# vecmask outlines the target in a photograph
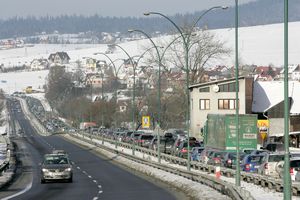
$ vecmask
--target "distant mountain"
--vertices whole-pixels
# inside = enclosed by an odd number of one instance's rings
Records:
[[[168,33],[175,30],[173,26],[165,19],[158,17],[153,17],[149,18],[145,17],[137,18],[128,17],[124,18],[116,17],[104,17],[96,15],[88,17],[73,15],[71,16],[65,16],[53,17],[49,16],[40,18],[32,17],[23,18],[17,17],[0,21],[0,38],[10,38],[26,36],[30,36],[44,32],[49,33],[57,32],[62,33],[69,33],[90,32],[94,36],[101,36],[100,32],[108,32],[112,33],[119,32],[122,34],[127,34],[127,30],[131,28],[140,29],[150,33],[160,32],[161,33]],[[283,14],[284,0],[260,0],[246,4],[240,5],[239,14],[240,26],[250,26],[277,23],[283,22]],[[203,17],[198,24],[201,27],[205,26],[211,29],[234,27],[234,20],[235,10],[233,6],[226,10],[218,10],[212,11]],[[200,11],[192,14],[178,14],[174,16],[168,16],[171,18],[177,23],[182,26],[187,22],[191,22],[199,17],[204,11]],[[300,0],[289,0],[289,21],[300,21]]]

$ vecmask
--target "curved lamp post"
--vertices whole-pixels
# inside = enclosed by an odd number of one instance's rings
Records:
[[[290,168],[289,147],[289,117],[290,113],[289,108],[290,110],[290,105],[288,90],[289,92],[288,79],[288,0],[284,0],[284,146],[285,150],[284,163],[284,199],[289,200],[291,199],[291,177],[289,172]]]
[[[189,132],[190,126],[190,103],[189,84],[189,72],[188,59],[189,49],[190,37],[192,32],[194,28],[197,24],[202,18],[202,17],[210,11],[214,9],[227,9],[227,7],[217,6],[211,8],[206,11],[201,15],[199,17],[194,23],[192,27],[190,32],[186,34],[184,34],[182,29],[173,21],[170,18],[163,14],[158,12],[148,12],[143,14],[146,16],[153,15],[157,15],[161,16],[169,21],[177,30],[182,38],[185,52],[185,57],[184,55],[185,60],[186,80],[186,90],[187,102],[186,121],[187,136],[188,150],[188,155],[187,169],[190,170],[190,130]]]
[[[99,54],[104,56],[110,61],[110,65],[114,66],[113,67],[116,79],[118,80],[118,74],[121,67],[121,64],[119,68],[116,67],[115,62],[115,61],[120,60],[124,60],[122,59],[117,59],[113,61],[107,54],[100,52],[97,53],[94,53],[94,55],[99,55]],[[117,89],[116,87],[115,94],[115,99],[116,97],[115,101],[115,105],[117,105]],[[117,121],[118,121],[116,116],[116,124],[117,126]]]
[[[158,160],[159,164],[161,162],[160,149],[160,132],[161,114],[161,57],[159,52],[158,47],[151,38],[148,34],[141,30],[133,29],[135,30],[129,30],[127,31],[131,33],[134,32],[139,32],[146,36],[150,41],[155,49],[158,57],[158,89],[157,110],[157,141],[158,145],[157,149],[158,153]]]
[[[134,131],[135,123],[135,68],[136,68],[135,64],[132,59],[132,58],[124,48],[117,44],[114,44],[114,46],[120,48],[128,57],[133,68],[133,86],[132,97],[133,95],[132,102],[132,128],[134,132],[135,130]],[[132,155],[135,155],[135,143],[133,140],[132,145]]]

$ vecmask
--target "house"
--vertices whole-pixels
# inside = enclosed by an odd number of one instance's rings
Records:
[[[254,77],[239,77],[239,90],[238,94],[239,100],[239,114],[257,114],[259,120],[267,121],[268,126],[266,132],[266,136],[271,137],[283,136],[284,128],[284,81],[254,81]],[[215,81],[206,83],[191,85],[190,89],[191,105],[190,109],[191,113],[190,119],[191,123],[190,126],[192,135],[201,139],[201,128],[203,128],[206,120],[207,114],[235,114],[236,110],[235,106],[236,104],[235,79],[229,79],[227,80]],[[300,92],[300,81],[289,81],[290,118],[289,122],[290,134],[294,134],[297,139],[297,144],[299,147],[300,141]],[[266,138],[263,138],[260,131],[258,139],[261,145]]]
[[[97,66],[97,60],[93,58],[88,57],[87,59],[86,57],[85,64],[86,68],[91,69],[92,71],[96,71],[95,70]]]
[[[284,132],[284,81],[274,81],[264,82],[259,81],[255,82],[254,81],[253,94],[252,113],[260,113],[268,119],[269,123],[269,128],[268,133],[269,137],[282,137]],[[300,141],[299,135],[300,127],[300,91],[300,81],[289,81],[289,98],[290,106],[289,110],[290,115],[289,120],[289,128],[290,134],[295,136],[297,139],[297,147],[299,147]]]
[[[86,77],[86,85],[92,86],[92,88],[102,88],[103,85],[105,81],[105,80],[104,76],[102,79],[101,74],[88,74]]]
[[[49,67],[49,63],[47,59],[39,58],[41,59],[34,59],[30,64],[30,68],[32,71],[39,70],[43,70],[48,68]]]
[[[191,103],[190,108],[190,124],[191,132],[194,137],[201,138],[201,130],[204,126],[207,118],[207,114],[235,114],[236,110],[236,95],[235,78],[225,80],[221,80],[210,82],[197,84],[189,86]],[[252,114],[252,102],[253,94],[252,96],[253,81],[253,77],[239,77],[239,93],[238,91],[239,99],[239,114]]]
[[[270,66],[260,66],[256,67],[254,71],[254,75],[257,75],[257,80],[264,81],[272,81],[276,75],[277,75],[275,70]]]
[[[299,82],[300,78],[300,65],[289,65],[288,68],[288,76],[289,80],[297,81],[298,80]],[[284,78],[284,70],[283,68],[280,72],[279,78],[281,79],[279,80],[283,80]]]
[[[68,64],[70,59],[69,55],[65,52],[55,52],[57,53],[53,53],[49,55],[48,60],[50,64]]]

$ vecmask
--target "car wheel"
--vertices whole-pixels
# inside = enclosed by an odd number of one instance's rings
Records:
[[[70,183],[74,182],[73,181],[73,178],[72,177],[67,181]]]
[[[41,184],[44,184],[46,182],[44,181],[46,180],[42,179],[40,180]]]

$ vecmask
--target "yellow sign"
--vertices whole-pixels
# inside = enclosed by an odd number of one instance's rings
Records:
[[[269,120],[257,120],[257,126],[258,128],[263,127],[269,128]]]
[[[266,132],[263,132],[261,133],[261,137],[264,141],[267,137],[267,133]]]
[[[142,128],[150,128],[150,116],[143,116],[142,119]]]

